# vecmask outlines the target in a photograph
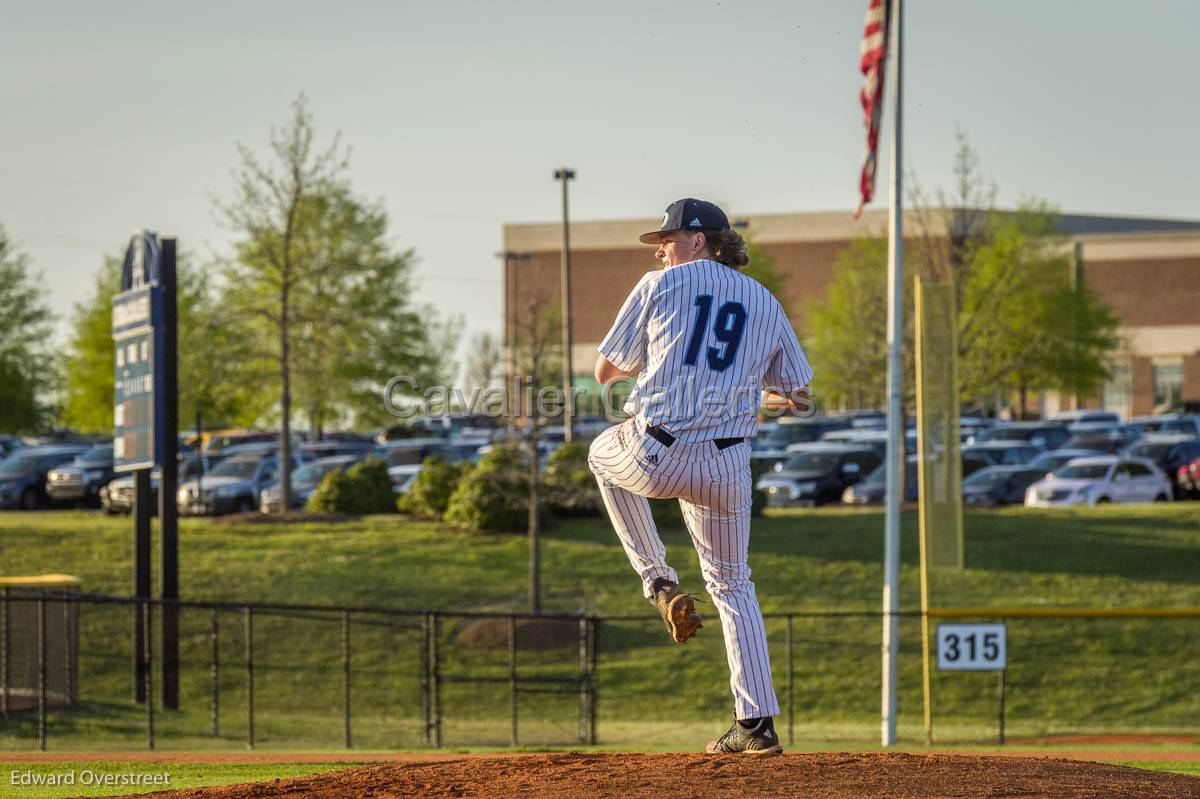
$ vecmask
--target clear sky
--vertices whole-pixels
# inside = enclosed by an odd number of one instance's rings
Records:
[[[0,38],[0,222],[41,271],[51,307],[64,318],[89,289],[103,254],[119,252],[135,226],[179,235],[181,247],[205,261],[229,251],[230,235],[214,213],[214,201],[231,197],[237,141],[265,151],[270,127],[285,122],[294,96],[307,92],[323,142],[339,130],[353,151],[351,177],[358,193],[382,201],[391,215],[393,242],[419,252],[418,298],[465,317],[468,331],[500,330],[499,250],[504,222],[557,220],[560,211],[554,168],[573,166],[572,216],[579,219],[657,217],[669,201],[688,194],[717,200],[732,214],[853,209],[863,143],[857,63],[866,0],[558,2],[246,2],[47,2],[5,6]],[[905,164],[926,186],[948,185],[956,124],[965,130],[1000,189],[1002,205],[1032,194],[1070,211],[1200,219],[1199,105],[1194,56],[1200,2],[906,0]]]

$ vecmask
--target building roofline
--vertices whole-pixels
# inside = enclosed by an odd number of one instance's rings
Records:
[[[873,234],[884,235],[887,221],[887,209],[870,209],[857,221],[849,211],[826,211],[797,213],[731,214],[733,222],[746,222],[757,243],[764,244],[788,242],[842,241]],[[1062,235],[1069,240],[1118,243],[1175,241],[1191,254],[1191,241],[1200,247],[1200,221],[1192,220],[1091,214],[1063,213],[1060,217],[1062,221]],[[658,228],[659,218],[646,217],[638,219],[599,220],[580,220],[571,222],[572,247],[584,250],[623,250],[649,247],[638,242],[637,235]],[[561,246],[561,222],[509,223],[504,225],[505,250],[518,252],[557,252]],[[909,209],[904,212],[904,224],[907,230],[914,230],[923,209]],[[1013,213],[1007,209],[1001,209],[1000,213]]]

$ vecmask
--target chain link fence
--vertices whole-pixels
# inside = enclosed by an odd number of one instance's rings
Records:
[[[731,706],[724,648],[716,623],[685,646],[671,644],[656,616],[539,615],[389,610],[382,608],[156,601],[75,593],[7,591],[0,599],[1,749],[123,749],[393,749],[455,747],[572,747],[595,744],[630,748],[675,747],[711,737],[726,725]],[[1070,732],[1196,732],[1200,717],[1200,618],[1128,619],[1010,619],[1002,701],[1000,672],[932,673],[933,738],[939,743],[977,742]],[[787,743],[878,742],[880,718],[880,612],[812,612],[765,616],[775,684],[782,708],[776,727]],[[924,739],[920,615],[901,614],[900,738],[917,744]],[[156,657],[164,612],[175,612],[179,630],[178,707],[163,707],[162,665]],[[148,630],[138,651],[137,620]]]

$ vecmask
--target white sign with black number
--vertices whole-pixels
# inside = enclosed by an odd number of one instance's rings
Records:
[[[1006,629],[1005,624],[940,624],[937,629],[937,669],[942,670],[1001,670],[1006,668]]]

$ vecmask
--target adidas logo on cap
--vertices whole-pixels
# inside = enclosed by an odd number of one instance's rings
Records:
[[[698,227],[702,226],[701,220],[697,217],[690,222],[690,227]]]

